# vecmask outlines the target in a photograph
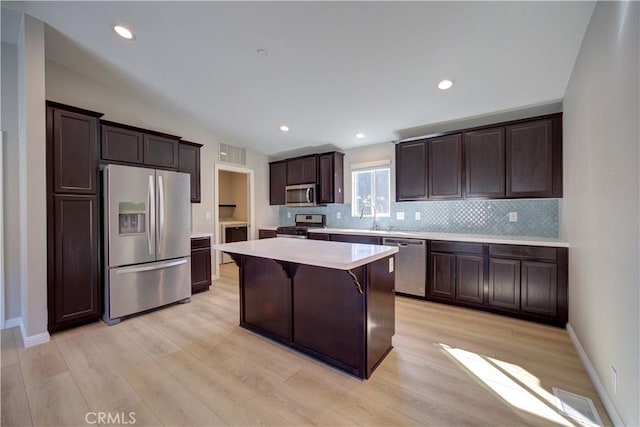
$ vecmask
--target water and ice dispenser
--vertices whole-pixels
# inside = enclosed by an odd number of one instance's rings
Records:
[[[126,202],[119,202],[119,234],[138,234],[146,232],[146,205],[144,202],[140,203]]]

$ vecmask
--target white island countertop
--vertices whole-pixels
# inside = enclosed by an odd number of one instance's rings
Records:
[[[382,230],[352,229],[326,228],[312,228],[307,231],[313,233],[338,234],[360,235],[386,237],[395,238],[409,238],[429,240],[434,240],[496,244],[504,244],[534,246],[559,247],[569,247],[568,243],[556,238],[552,238],[524,236],[486,235],[468,234],[448,233],[420,232],[392,230],[388,231]]]
[[[226,252],[309,265],[344,270],[349,270],[389,256],[398,252],[398,248],[388,246],[348,243],[314,240],[285,238],[273,238],[269,239],[254,240],[214,245],[213,249],[220,250]]]

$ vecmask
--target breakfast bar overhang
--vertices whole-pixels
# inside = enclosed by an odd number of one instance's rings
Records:
[[[394,254],[398,252],[397,247],[299,239],[275,238],[214,245],[214,249],[228,252],[239,268],[240,326],[288,346],[358,377],[367,379],[392,348],[392,338],[395,329],[394,286]]]

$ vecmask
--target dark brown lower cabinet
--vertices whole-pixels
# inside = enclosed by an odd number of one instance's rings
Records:
[[[456,300],[470,303],[481,304],[484,302],[484,261],[482,256],[464,255],[456,255]]]
[[[501,245],[457,242],[431,241],[430,246],[427,300],[464,306],[521,318],[564,326],[568,319],[567,290],[567,248],[515,245]]]
[[[491,258],[489,262],[489,295],[488,302],[490,306],[518,310],[520,309],[520,261],[507,259]]]
[[[207,291],[211,285],[211,246],[210,237],[203,237],[199,238],[191,238],[191,272],[192,294],[200,292]]]
[[[395,331],[394,272],[389,270],[390,256],[347,271],[241,255],[232,255],[240,270],[240,326],[275,340],[361,378],[368,378],[392,347],[391,339]]]
[[[276,234],[276,230],[264,229],[259,229],[258,232],[258,238],[260,239],[275,238],[277,233]]]
[[[381,238],[374,236],[356,235],[332,234],[330,234],[330,241],[346,242],[351,243],[372,244],[377,245],[381,244]]]
[[[557,264],[545,262],[522,261],[521,270],[521,307],[522,311],[549,316],[556,317],[557,309],[558,269]]]
[[[431,257],[430,293],[432,298],[442,298],[451,300],[455,299],[455,255],[451,254],[432,252]]]
[[[489,245],[489,306],[497,311],[514,314],[524,318],[537,319],[563,325],[568,319],[567,285],[568,249],[562,248],[504,245]]]
[[[313,240],[326,240],[326,241],[330,240],[330,234],[320,233],[308,233],[307,238]]]
[[[428,291],[428,298],[434,300],[442,300],[454,302],[466,305],[482,305],[484,301],[484,287],[485,277],[484,270],[483,245],[476,243],[467,243],[431,241],[430,272]],[[447,253],[439,252],[440,251],[447,251]]]
[[[354,285],[346,286],[345,279],[350,280],[346,271],[305,265],[300,265],[296,273],[293,296],[294,342],[311,350],[327,356],[348,367],[356,368],[360,366],[365,344],[363,321],[365,310],[365,299],[360,297]],[[365,281],[363,268],[357,268],[352,271],[361,283]]]
[[[249,325],[266,333],[288,341],[292,340],[291,283],[289,265],[265,258],[253,257],[243,257],[244,263],[241,267],[241,278],[240,301],[241,309],[240,320],[241,326]]]
[[[99,217],[97,195],[52,195],[50,200],[52,211],[49,215],[53,230],[50,234],[49,250],[48,311],[48,330],[52,332],[57,330],[98,320],[101,313],[100,301],[99,252]]]

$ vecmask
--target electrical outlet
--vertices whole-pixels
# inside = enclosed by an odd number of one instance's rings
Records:
[[[404,220],[405,218],[404,212],[396,212],[396,220]]]
[[[336,217],[338,220],[341,219],[341,212],[337,212],[336,215]]]
[[[207,211],[205,214],[205,219],[207,220],[211,220],[211,212]]]
[[[421,220],[421,212],[415,212],[415,220]]]
[[[509,222],[517,222],[518,220],[518,213],[516,212],[509,212]]]
[[[613,366],[611,366],[611,384],[614,396],[615,395],[617,394],[617,372]]]
[[[287,218],[291,218],[291,212],[287,212]]]

